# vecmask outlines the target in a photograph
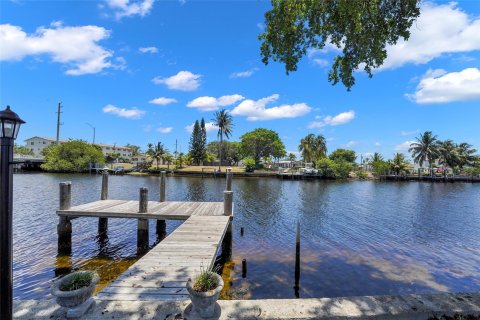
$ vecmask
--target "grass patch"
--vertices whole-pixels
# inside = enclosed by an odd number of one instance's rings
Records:
[[[202,270],[200,274],[194,279],[193,285],[193,289],[198,292],[206,292],[215,289],[218,285],[218,281],[217,274],[213,272],[204,270]]]
[[[73,291],[79,289],[83,287],[88,287],[91,283],[94,276],[94,272],[78,272],[80,273],[76,273],[67,281],[66,281],[60,285],[60,290],[63,291]]]

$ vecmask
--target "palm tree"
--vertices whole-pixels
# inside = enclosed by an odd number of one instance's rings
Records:
[[[408,166],[408,163],[406,163],[405,158],[405,156],[401,153],[397,153],[393,155],[395,156],[394,157],[390,162],[390,166],[393,171],[398,175],[399,175],[401,171],[405,170]]]
[[[453,169],[454,168],[459,164],[459,157],[457,147],[455,143],[451,140],[444,140],[446,141],[442,141],[438,142],[437,146],[438,150],[438,159],[440,164],[445,165]]]
[[[217,127],[218,125],[218,131],[217,136],[220,140],[219,153],[219,160],[220,158],[219,166],[219,170],[221,169],[222,159],[222,155],[223,139],[224,135],[226,139],[230,138],[233,128],[233,119],[230,113],[229,114],[227,110],[223,109],[214,113],[214,117],[212,120]]]
[[[422,166],[424,162],[428,162],[431,168],[432,165],[438,157],[437,135],[433,135],[431,131],[427,131],[415,139],[418,141],[411,143],[409,150],[412,154],[414,161]]]
[[[164,159],[167,163],[167,168],[169,171],[169,167],[170,165],[173,160],[173,156],[169,153],[167,153],[164,158]]]
[[[472,145],[471,145],[467,143],[461,143],[459,144],[458,144],[456,149],[458,156],[458,165],[461,169],[466,165],[472,165],[476,159],[475,154],[477,150],[472,148]]]
[[[161,142],[159,142],[155,145],[154,145],[150,143],[147,145],[148,149],[147,151],[147,155],[156,160],[156,166],[158,171],[159,167],[159,164],[160,160],[164,160],[168,152]]]
[[[383,157],[380,153],[376,152],[375,152],[372,157],[370,162],[372,163],[376,162],[383,161],[384,158]]]
[[[302,155],[303,160],[306,162],[311,162],[315,163],[319,159],[326,157],[327,149],[326,144],[326,140],[323,135],[308,134],[307,136],[301,139],[298,148]]]
[[[291,167],[293,167],[293,164],[296,160],[296,155],[293,153],[289,153],[288,156],[289,162],[290,160]]]

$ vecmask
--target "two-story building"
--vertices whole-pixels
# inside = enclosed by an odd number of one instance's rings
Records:
[[[35,136],[25,140],[27,148],[34,152],[35,155],[38,156],[42,155],[42,151],[49,145],[55,144],[56,140],[57,139],[44,137]],[[118,153],[122,158],[131,159],[132,155],[132,151],[129,147],[112,145],[104,144],[95,144],[101,147],[102,151],[105,156],[114,153]],[[59,141],[60,144],[69,141],[61,139]]]

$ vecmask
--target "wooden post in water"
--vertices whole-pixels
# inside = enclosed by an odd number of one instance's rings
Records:
[[[166,200],[166,172],[161,170],[160,175],[160,190],[159,202],[165,202]],[[164,220],[157,220],[156,229],[157,240],[159,241],[163,240],[166,236],[166,221]]]
[[[232,232],[233,234],[233,227],[232,222],[230,219],[222,244],[222,257],[225,262],[231,259],[232,255],[233,239]],[[224,191],[224,216],[233,216],[233,191]]]
[[[242,262],[242,278],[246,278],[247,274],[247,264],[246,259],[243,259]]]
[[[149,237],[148,219],[138,219],[137,230],[137,254],[143,254],[148,251]],[[139,213],[146,213],[148,210],[148,188],[142,187],[140,190],[139,209]]]
[[[294,288],[296,297],[299,298],[299,290],[300,270],[300,227],[299,222],[297,222],[296,237],[296,244],[295,265],[295,284]]]
[[[108,170],[106,167],[102,172],[102,177],[101,196],[101,200],[107,200],[108,198]],[[101,236],[105,236],[108,230],[108,218],[106,218],[100,217],[98,223],[98,234]]]
[[[227,168],[226,177],[226,191],[231,191],[232,189],[232,181],[233,175],[232,170],[231,168]]]
[[[59,222],[57,226],[58,242],[58,255],[70,255],[72,250],[71,242],[72,234],[72,225],[70,219],[67,217],[59,216]],[[61,182],[59,186],[60,186],[60,190],[59,195],[60,199],[59,210],[66,210],[70,209],[71,205],[71,182]]]

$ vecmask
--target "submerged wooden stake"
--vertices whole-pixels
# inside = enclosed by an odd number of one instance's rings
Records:
[[[246,259],[243,259],[242,262],[242,278],[246,278],[247,272],[247,264]]]
[[[160,174],[160,183],[159,198],[159,202],[165,202],[166,200],[166,171],[161,171]],[[156,226],[156,230],[157,240],[159,241],[163,240],[166,236],[166,221],[164,220],[157,220]]]
[[[295,265],[295,285],[294,287],[295,291],[295,295],[298,299],[299,297],[299,290],[300,270],[300,225],[298,221],[297,223],[296,236],[296,244]]]

